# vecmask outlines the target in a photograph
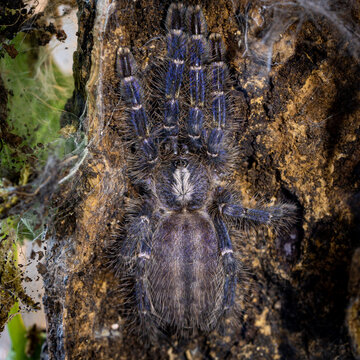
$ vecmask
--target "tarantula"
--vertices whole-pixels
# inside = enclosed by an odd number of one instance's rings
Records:
[[[240,222],[248,222],[273,225],[289,223],[295,207],[287,204],[264,208],[251,209],[243,207],[227,180],[238,151],[233,138],[235,122],[231,117],[230,81],[225,56],[225,47],[220,33],[212,33],[207,39],[207,28],[204,16],[199,6],[185,8],[182,4],[173,3],[169,8],[166,20],[167,31],[166,42],[167,56],[157,68],[157,76],[162,82],[161,86],[152,86],[152,91],[158,91],[160,120],[154,115],[149,118],[147,108],[154,106],[145,100],[144,90],[138,77],[134,57],[127,47],[117,49],[116,72],[119,78],[120,95],[125,108],[129,158],[129,176],[138,192],[130,202],[127,214],[123,238],[117,240],[116,255],[119,263],[127,268],[126,274],[134,278],[133,296],[135,300],[137,316],[145,333],[160,329],[171,329],[178,334],[188,334],[199,330],[207,332],[213,329],[235,309],[235,290],[244,273],[243,266],[238,258],[229,233],[229,226],[238,226]]]

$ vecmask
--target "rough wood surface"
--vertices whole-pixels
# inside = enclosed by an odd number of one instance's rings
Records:
[[[184,344],[145,347],[140,345],[136,337],[123,331],[118,306],[124,300],[119,297],[117,278],[105,267],[104,249],[123,214],[124,194],[131,190],[125,180],[123,149],[117,130],[121,115],[115,90],[116,80],[114,72],[115,50],[120,44],[130,46],[141,69],[145,69],[158,50],[156,37],[164,34],[164,21],[169,2],[155,1],[117,1],[115,21],[108,18],[108,0],[79,1],[79,43],[74,65],[76,90],[67,107],[77,114],[88,137],[88,153],[78,172],[62,190],[62,211],[66,216],[57,221],[54,237],[50,240],[46,256],[45,301],[48,324],[48,351],[51,359],[333,359],[352,359],[359,348],[359,324],[357,317],[359,306],[359,293],[353,285],[348,289],[349,272],[354,249],[359,246],[360,109],[359,104],[359,63],[351,43],[322,15],[287,27],[274,44],[271,71],[267,74],[267,64],[244,55],[244,43],[239,45],[239,12],[244,11],[246,4],[223,0],[202,2],[209,29],[223,33],[228,49],[228,57],[238,96],[236,113],[242,114],[238,137],[241,150],[234,182],[243,195],[245,203],[250,203],[255,193],[268,200],[292,201],[298,206],[301,219],[291,236],[263,235],[243,247],[257,285],[244,315],[242,328],[221,335],[215,332]],[[262,41],[256,41],[267,28],[255,27],[249,33],[248,45],[260,53],[269,49]],[[351,272],[357,273],[359,262],[354,259]],[[258,15],[255,1],[251,15],[254,20]],[[353,21],[359,23],[359,12],[353,10]],[[347,323],[353,340],[351,346]],[[69,123],[63,118],[63,126]]]

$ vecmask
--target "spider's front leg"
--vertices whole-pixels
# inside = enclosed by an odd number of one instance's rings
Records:
[[[177,155],[178,149],[179,119],[180,114],[179,97],[181,85],[182,85],[186,53],[186,35],[184,32],[184,15],[185,9],[183,5],[173,3],[169,8],[166,22],[168,31],[167,39],[167,47],[168,66],[165,78],[165,96],[166,100],[164,106],[164,119],[163,130],[165,141],[170,143],[173,153]]]
[[[120,78],[120,89],[121,95],[126,105],[126,111],[128,115],[127,119],[130,126],[129,134],[134,140],[137,146],[137,150],[139,154],[140,162],[138,166],[140,170],[147,169],[151,169],[157,161],[158,157],[158,148],[152,136],[149,122],[146,113],[142,87],[136,75],[136,65],[133,56],[128,48],[120,47],[117,52],[116,69],[117,73]]]
[[[190,144],[194,150],[202,148],[202,136],[204,112],[205,96],[206,81],[205,62],[207,57],[206,24],[203,14],[200,7],[196,6],[197,7],[189,7],[187,11],[189,38],[188,44],[189,62],[189,79],[190,101],[189,117],[187,127]]]
[[[227,117],[227,104],[225,90],[227,79],[228,68],[225,62],[225,48],[220,34],[212,33],[209,38],[210,59],[211,59],[209,74],[209,80],[211,84],[211,95],[212,125],[210,130],[209,128],[208,136],[206,140],[206,152],[208,156],[208,160],[221,168],[222,165],[226,163],[229,155],[226,148],[226,137],[229,132],[227,128],[229,125]]]
[[[227,150],[226,137],[230,132],[228,128],[229,124],[227,117],[227,97],[226,93],[228,72],[227,66],[225,60],[225,47],[220,34],[212,33],[207,42],[206,37],[207,32],[205,19],[200,7],[189,7],[187,14],[189,38],[188,45],[190,105],[187,127],[189,141],[192,149],[197,150],[203,148],[208,161],[221,169],[228,160],[229,156]],[[211,113],[212,117],[211,121],[208,119],[204,127],[205,113],[204,107],[208,102],[211,107]],[[210,63],[207,71],[205,66],[209,59]],[[208,96],[205,90],[210,90]]]

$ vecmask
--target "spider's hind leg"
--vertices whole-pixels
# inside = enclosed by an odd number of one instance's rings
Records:
[[[144,338],[150,338],[157,335],[156,324],[154,316],[150,293],[150,287],[148,279],[148,273],[149,261],[151,261],[152,231],[151,223],[154,221],[153,216],[153,208],[149,201],[145,201],[140,208],[136,208],[136,215],[130,221],[126,230],[127,235],[120,249],[123,260],[130,271],[131,275],[134,276],[135,282],[134,287],[132,291],[134,295],[134,300],[136,304],[137,312],[136,317],[140,323],[140,327],[143,332]]]
[[[226,316],[232,309],[234,305],[235,301],[235,293],[237,282],[237,272],[238,272],[236,260],[234,256],[233,248],[229,234],[225,223],[220,213],[217,213],[214,218],[214,224],[217,235],[218,236],[220,253],[222,260],[225,277],[224,288],[224,295],[222,303],[222,314],[220,315]]]
[[[147,275],[146,271],[151,254],[151,249],[148,242],[150,240],[145,238],[141,240],[139,255],[137,255],[135,277],[136,281],[135,288],[135,296],[140,322],[141,327],[145,332],[149,330],[153,330],[154,324],[151,312],[151,304],[149,296],[149,284],[147,279]]]
[[[279,204],[274,206],[252,209],[243,207],[236,197],[236,193],[229,190],[218,187],[215,192],[215,199],[213,208],[209,210],[213,215],[213,220],[219,243],[219,248],[222,260],[225,275],[224,290],[224,296],[222,305],[223,313],[225,317],[232,309],[236,309],[235,294],[237,284],[249,279],[243,266],[239,259],[236,257],[226,224],[232,221],[235,225],[239,224],[239,220],[251,225],[261,224],[271,226],[277,230],[285,229],[295,222],[296,218],[296,207],[291,204]]]

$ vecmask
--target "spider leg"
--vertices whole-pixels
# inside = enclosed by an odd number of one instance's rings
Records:
[[[218,236],[220,253],[222,258],[223,265],[225,276],[224,291],[223,304],[222,308],[224,312],[224,315],[232,308],[234,304],[236,284],[237,284],[237,268],[236,261],[234,257],[234,253],[231,241],[227,228],[222,217],[220,213],[217,213],[214,218],[214,224],[217,235]]]
[[[179,127],[179,116],[180,112],[178,99],[182,83],[185,63],[186,49],[186,35],[184,32],[184,15],[185,9],[182,4],[173,3],[169,8],[166,21],[168,31],[167,40],[167,46],[168,68],[165,77],[165,97],[166,99],[164,107],[164,122],[163,126],[165,141],[170,141],[171,146],[174,154],[177,154]]]
[[[121,95],[125,102],[127,107],[128,119],[131,129],[135,134],[138,150],[141,152],[145,167],[153,167],[157,160],[158,156],[158,149],[150,134],[150,125],[146,114],[142,88],[138,79],[135,74],[136,72],[136,65],[133,56],[128,48],[120,47],[117,52],[116,69],[117,73],[120,78],[120,89]]]
[[[283,226],[287,226],[295,219],[296,207],[290,204],[282,204],[277,206],[273,206],[265,209],[253,209],[245,208],[234,199],[234,194],[228,190],[225,190],[220,187],[215,191],[215,207],[213,210],[213,220],[219,243],[220,252],[222,259],[225,276],[223,305],[224,315],[234,307],[235,292],[238,279],[239,264],[234,255],[234,251],[225,220],[226,218],[241,219],[256,223]]]
[[[206,152],[210,162],[221,165],[226,162],[227,154],[225,148],[225,133],[227,122],[227,108],[225,91],[226,79],[228,70],[225,61],[225,48],[220,34],[214,33],[209,36],[209,49],[211,62],[210,67],[211,100],[212,118],[212,129],[210,129],[206,142]]]
[[[235,219],[243,220],[251,222],[273,226],[276,228],[282,228],[287,226],[294,222],[296,218],[296,206],[289,204],[281,204],[260,209],[255,209],[243,207],[242,205],[237,203],[230,191],[226,190],[218,189],[219,192],[217,200],[217,205],[222,214],[223,215]]]
[[[252,222],[269,225],[275,228],[275,230],[286,228],[290,225],[295,222],[296,216],[296,206],[289,204],[282,204],[261,209],[256,209],[246,208],[240,205],[234,204],[225,204],[222,209],[222,213],[227,216],[236,219],[241,219]]]
[[[209,38],[210,50],[210,57],[212,61],[210,65],[211,94],[212,96],[212,108],[213,126],[223,129],[225,129],[226,123],[226,99],[224,90],[228,71],[225,62],[225,50],[223,42],[220,34],[216,33],[212,33]]]
[[[187,128],[190,144],[193,149],[200,149],[202,145],[202,139],[201,139],[203,124],[206,81],[206,76],[204,63],[207,57],[208,49],[206,38],[207,29],[205,19],[200,6],[193,7],[189,7],[187,11],[189,38],[188,44],[189,62],[189,79],[190,101],[190,107]]]
[[[136,301],[140,318],[141,324],[146,325],[151,323],[151,306],[149,298],[149,286],[146,273],[147,265],[151,255],[150,239],[144,235],[140,242],[140,251],[137,256],[136,265],[136,272],[135,279],[136,277],[135,293]],[[145,234],[148,231],[144,231]]]
[[[153,214],[153,209],[150,203],[148,201],[143,203],[142,207],[131,221],[127,229],[127,236],[125,241],[121,250],[123,256],[127,259],[135,259],[134,276],[135,274],[135,299],[137,306],[138,313],[140,321],[144,329],[148,329],[153,324],[153,320],[151,314],[152,309],[149,294],[150,290],[147,275],[148,264],[151,256],[151,245],[152,237],[151,218]]]

